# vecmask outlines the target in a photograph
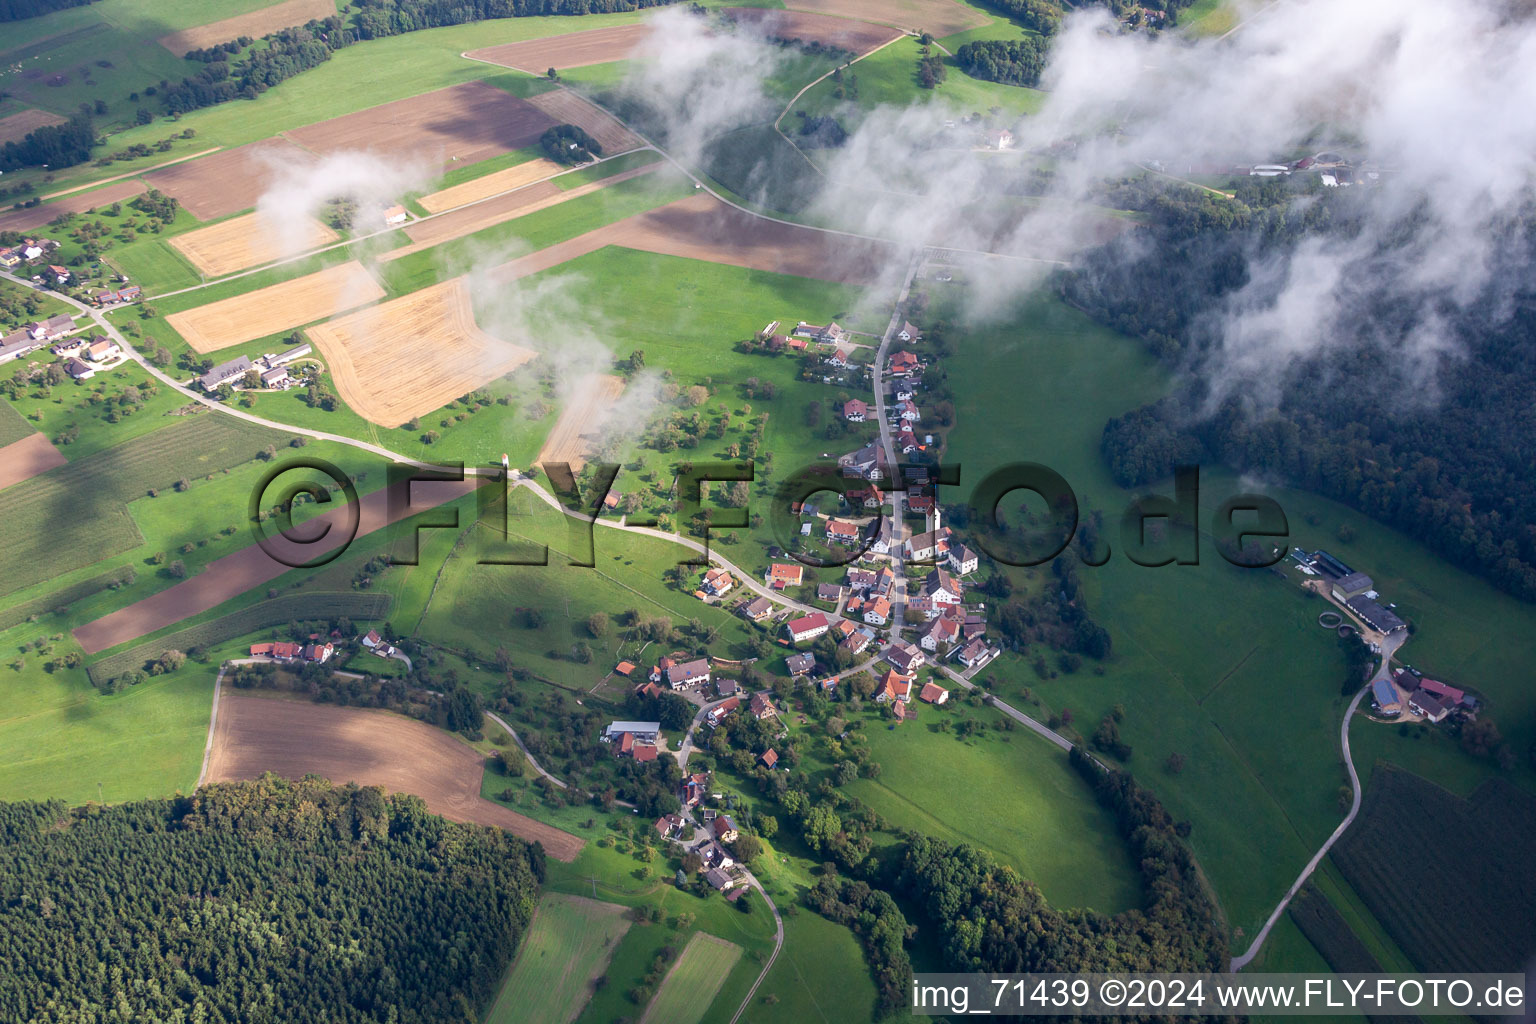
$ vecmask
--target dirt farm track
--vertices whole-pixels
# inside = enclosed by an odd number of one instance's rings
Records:
[[[392,713],[230,693],[226,688],[219,701],[206,782],[249,780],[269,771],[291,779],[314,773],[340,784],[350,782],[420,796],[432,812],[457,821],[502,828],[523,839],[542,843],[548,855],[567,862],[575,860],[585,842],[580,838],[517,813],[480,797],[483,760],[472,748],[447,731]]]

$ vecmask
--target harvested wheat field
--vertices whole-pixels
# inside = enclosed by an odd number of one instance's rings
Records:
[[[37,128],[66,123],[67,118],[42,110],[33,108],[24,110],[0,119],[0,144],[9,141],[20,141],[28,134]]]
[[[282,236],[261,213],[254,212],[230,220],[182,234],[171,239],[171,243],[203,274],[216,277],[283,259],[340,240],[338,233],[313,218],[305,218],[299,232],[292,237]]]
[[[706,194],[699,194],[622,220],[497,266],[491,273],[492,282],[503,282],[534,274],[611,245],[784,274],[866,286],[878,282],[884,268],[902,259],[895,246],[887,243],[856,239],[755,217],[735,209]]]
[[[450,158],[470,164],[534,144],[546,129],[560,123],[536,105],[477,80],[389,103],[285,132],[287,138],[321,154],[347,150],[367,150],[398,158],[417,158],[446,163]]]
[[[272,6],[207,24],[170,33],[159,38],[158,42],[177,57],[182,57],[190,50],[203,49],[244,36],[256,39],[285,28],[304,25],[310,21],[323,19],[337,14],[334,0],[286,0]]]
[[[463,278],[455,278],[308,329],[309,338],[322,349],[340,395],[355,412],[374,423],[391,428],[436,409],[535,358],[535,351],[488,335],[475,322],[468,285]]]
[[[949,0],[787,0],[786,7],[796,10],[889,25],[905,30],[928,32],[937,37],[950,35],[988,24],[992,20],[981,12]]]
[[[144,193],[146,189],[143,183],[137,180],[123,180],[90,191],[74,193],[59,199],[33,207],[7,211],[0,215],[0,231],[28,231],[48,223],[63,213],[81,213],[100,207],[107,207],[114,203]]]
[[[32,433],[15,442],[0,447],[0,490],[67,463],[66,459],[43,433]]]
[[[167,322],[197,353],[208,353],[335,316],[384,297],[386,292],[358,261],[351,261],[308,275],[166,316]]]
[[[254,779],[269,771],[294,780],[312,772],[339,784],[350,782],[420,796],[432,812],[457,821],[499,827],[524,839],[542,843],[548,855],[563,861],[573,861],[584,845],[582,839],[509,810],[479,796],[484,765],[481,756],[454,735],[421,722],[387,712],[313,704],[309,702],[233,694],[226,690],[219,699],[205,783]]]
[[[769,38],[815,42],[860,54],[867,53],[903,35],[899,29],[820,14],[762,8],[722,8],[723,13],[739,23],[752,26]]]
[[[647,38],[653,33],[649,25],[641,23],[578,32],[499,45],[467,52],[468,57],[541,75],[550,67],[565,69],[610,62],[645,55]]]
[[[431,213],[438,213],[485,199],[549,178],[566,169],[563,165],[542,157],[473,179],[469,181],[422,196],[418,201],[422,207]]]
[[[591,374],[574,384],[573,392],[538,456],[537,463],[569,463],[573,473],[579,473],[601,433],[604,422],[625,389],[625,381],[619,376]]]
[[[581,128],[602,146],[604,156],[611,156],[644,146],[645,142],[614,117],[570,90],[558,89],[531,98],[528,102],[537,107],[559,124],[573,124]]]
[[[253,207],[275,178],[276,168],[306,161],[308,157],[302,149],[283,139],[268,139],[194,160],[182,162],[145,175],[144,179],[149,185],[174,197],[199,220],[212,220]]]
[[[615,183],[653,172],[663,165],[657,163],[629,170],[616,175],[563,191],[549,181],[538,182],[512,193],[428,219],[415,222],[403,228],[412,243],[380,255],[380,262],[387,262],[471,234],[513,218],[523,216],[592,193]]]

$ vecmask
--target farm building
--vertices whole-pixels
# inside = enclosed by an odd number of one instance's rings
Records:
[[[1387,678],[1377,678],[1372,685],[1373,703],[1378,713],[1386,717],[1394,717],[1401,714],[1402,706],[1396,689]]]
[[[926,682],[919,694],[919,699],[929,704],[940,705],[944,704],[950,696],[949,691],[931,682]]]
[[[31,336],[26,330],[19,331],[0,339],[0,364],[18,359],[39,347],[41,342]]]
[[[1361,595],[1346,602],[1347,607],[1351,610],[1373,629],[1385,634],[1389,634],[1406,628],[1406,623],[1392,611],[1384,607],[1373,599]]]
[[[72,378],[78,380],[86,380],[94,376],[95,370],[78,358],[71,356],[65,360],[64,367],[67,374]]]
[[[239,379],[254,366],[249,357],[243,355],[218,365],[199,378],[199,383],[205,392],[211,393],[221,386]]]
[[[760,759],[764,766],[771,770],[776,766],[778,760],[778,756],[774,750],[770,748],[761,755]]]
[[[121,350],[116,342],[102,337],[99,341],[94,341],[86,347],[84,354],[85,358],[94,362],[102,362],[119,354]]]
[[[1367,574],[1355,572],[1346,575],[1334,581],[1331,588],[1334,599],[1345,603],[1358,596],[1366,594],[1373,590],[1374,586],[1373,580]]]

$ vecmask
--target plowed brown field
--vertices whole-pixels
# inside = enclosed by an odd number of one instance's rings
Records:
[[[643,54],[643,45],[652,32],[648,25],[641,23],[571,33],[557,36],[498,45],[468,52],[465,56],[541,75],[550,67],[565,69],[615,61]]]
[[[771,38],[817,42],[860,54],[868,52],[902,35],[897,28],[813,13],[761,8],[722,8],[723,13],[740,23],[754,26],[761,33]]]
[[[170,33],[159,38],[159,43],[179,58],[192,49],[204,49],[213,45],[246,36],[256,39],[285,28],[303,25],[312,20],[318,20],[333,16],[336,12],[335,0],[287,0],[272,6],[207,24]]]
[[[981,12],[949,0],[788,0],[786,7],[797,10],[889,25],[905,30],[928,32],[939,38],[988,24],[991,19]]]
[[[611,156],[643,146],[645,142],[615,118],[575,93],[565,89],[558,89],[531,98],[529,102],[560,124],[573,124],[581,128],[602,146],[604,156]]]
[[[288,131],[284,136],[319,154],[348,150],[366,150],[398,158],[417,158],[444,163],[451,158],[469,164],[533,144],[546,129],[559,123],[537,105],[481,82],[468,82]]]
[[[384,297],[386,293],[359,262],[350,261],[322,271],[167,316],[167,321],[198,353],[208,353],[331,317]]]
[[[745,214],[701,192],[685,199],[625,219],[503,264],[492,272],[493,280],[510,280],[537,273],[609,245],[727,264],[772,272],[852,284],[875,284],[884,269],[902,259],[893,245],[835,235],[789,224],[768,221]]]
[[[535,351],[488,335],[475,323],[468,287],[463,278],[455,278],[308,329],[308,335],[322,350],[341,397],[361,416],[383,426],[394,427],[433,410],[509,372],[535,357]]]
[[[35,129],[45,126],[63,124],[67,119],[56,114],[33,108],[0,118],[0,144],[9,141],[19,141]]]
[[[499,827],[526,840],[540,842],[549,856],[568,862],[574,860],[585,843],[580,838],[507,809],[479,796],[484,765],[480,755],[454,735],[426,724],[388,712],[329,706],[290,700],[225,693],[220,697],[206,782],[252,780],[269,771],[291,779],[314,773],[341,785],[350,782],[420,796],[432,812],[456,821]]]
[[[13,443],[0,447],[0,490],[62,465],[68,461],[43,433],[33,433]]]
[[[174,165],[145,175],[144,180],[150,185],[176,198],[188,211],[201,220],[215,219],[253,207],[272,182],[276,167],[302,162],[307,158],[304,151],[286,140],[278,138],[265,140]]]

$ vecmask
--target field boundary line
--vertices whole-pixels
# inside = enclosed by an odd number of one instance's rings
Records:
[[[222,683],[228,663],[221,665],[216,677],[212,700],[208,733],[200,772],[196,784],[195,789],[201,788],[207,776],[217,727],[219,705]]]
[[[120,180],[141,176],[176,164],[212,154],[224,148],[223,146],[215,146],[209,149],[186,155],[153,166],[100,179],[38,197],[40,202],[44,202]]]

